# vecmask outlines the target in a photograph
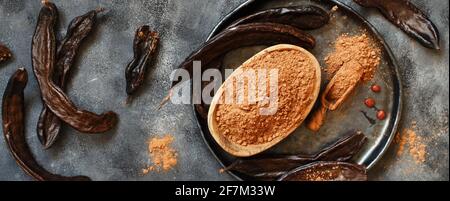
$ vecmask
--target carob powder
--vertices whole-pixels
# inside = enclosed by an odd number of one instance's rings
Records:
[[[352,36],[345,34],[339,36],[335,42],[335,50],[328,55],[325,59],[325,62],[327,66],[326,71],[329,79],[331,79],[334,75],[343,65],[352,61],[359,63],[364,71],[361,80],[365,82],[369,81],[373,78],[376,71],[380,63],[380,49],[368,35],[364,33],[363,34]]]
[[[263,101],[258,101],[252,104],[221,104],[217,106],[215,116],[217,123],[219,132],[223,134],[229,140],[240,145],[244,146],[267,143],[289,131],[306,117],[306,113],[305,109],[314,101],[313,96],[317,79],[316,70],[313,61],[303,52],[296,50],[284,49],[271,52],[254,59],[253,62],[244,63],[242,67],[243,71],[251,69],[255,70],[265,68],[269,71],[272,68],[278,68],[278,108],[275,114],[271,115],[260,115],[260,108],[267,108],[267,103]],[[244,93],[248,92],[248,85],[244,83],[244,87],[234,87],[233,98],[236,99],[236,90],[245,90]],[[268,84],[266,91],[268,98],[270,89]],[[233,82],[228,82],[224,83],[237,85]],[[267,76],[266,83],[270,82]],[[224,98],[223,94],[220,98]]]
[[[171,145],[174,139],[173,135],[168,134],[160,138],[156,137],[152,138],[148,141],[148,152],[152,160],[153,165],[143,169],[141,173],[146,174],[154,170],[161,171],[159,170],[167,171],[173,168],[177,163],[177,157],[178,155],[175,149],[172,148]]]

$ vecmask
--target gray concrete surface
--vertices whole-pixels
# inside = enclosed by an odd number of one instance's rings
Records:
[[[190,105],[168,105],[160,111],[156,110],[160,101],[165,95],[169,85],[169,74],[188,54],[203,42],[214,25],[225,15],[245,0],[218,1],[208,0],[192,0],[188,1],[176,0],[167,1],[163,0],[115,1],[98,0],[94,1],[82,0],[69,1],[55,0],[60,12],[60,25],[59,34],[63,36],[70,19],[96,7],[106,7],[109,11],[99,21],[99,26],[83,47],[67,91],[74,102],[81,107],[98,113],[108,110],[115,110],[124,119],[132,123],[120,123],[116,129],[103,135],[85,135],[65,126],[59,140],[50,150],[42,150],[35,133],[36,124],[41,105],[37,83],[31,72],[30,44],[40,6],[40,1],[12,0],[0,0],[0,41],[10,47],[14,53],[14,58],[10,63],[0,64],[0,89],[2,93],[9,77],[19,66],[23,66],[29,71],[30,79],[26,92],[27,115],[26,124],[27,139],[38,161],[46,168],[56,173],[67,175],[84,174],[95,180],[232,180],[232,176],[218,173],[219,164],[208,150],[199,133]],[[404,107],[400,129],[411,128],[416,121],[415,130],[426,146],[426,162],[417,164],[408,152],[398,156],[398,145],[394,143],[384,157],[370,173],[370,180],[449,180],[449,132],[448,128],[449,102],[449,2],[445,0],[422,1],[418,0],[413,1],[428,14],[435,23],[441,33],[442,50],[435,51],[424,48],[388,22],[375,11],[360,8],[349,0],[341,0],[364,15],[378,29],[392,49],[399,64],[405,94]],[[161,33],[161,45],[156,69],[150,70],[143,91],[130,106],[124,106],[125,96],[124,90],[125,86],[123,71],[132,54],[130,46],[135,28],[143,24],[149,24]],[[142,177],[140,171],[150,162],[147,156],[146,142],[149,137],[162,135],[169,133],[175,136],[174,146],[179,152],[179,164],[175,169],[166,173],[151,173]],[[31,180],[18,167],[10,155],[2,139],[0,145],[0,180]]]

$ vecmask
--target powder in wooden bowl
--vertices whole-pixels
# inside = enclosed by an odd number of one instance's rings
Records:
[[[146,174],[154,170],[161,171],[159,170],[168,171],[174,167],[177,163],[177,157],[178,155],[175,149],[172,148],[171,145],[174,139],[172,135],[168,134],[160,138],[156,137],[149,140],[148,143],[148,153],[152,160],[153,165],[150,166],[142,170],[142,174]]]
[[[335,50],[328,55],[325,59],[325,62],[327,65],[326,71],[329,79],[333,77],[336,72],[345,64],[351,61],[355,61],[359,63],[362,67],[364,72],[361,78],[362,81],[369,81],[373,78],[378,67],[380,63],[380,54],[381,52],[379,48],[374,42],[367,34],[363,33],[364,34],[353,36],[349,36],[348,34],[344,34],[338,37],[338,38],[335,42]]]
[[[222,104],[218,105],[215,113],[215,120],[217,123],[218,131],[224,135],[228,140],[242,146],[257,145],[267,143],[279,137],[284,137],[306,117],[316,99],[318,93],[320,78],[320,71],[318,61],[310,58],[313,56],[306,52],[296,50],[282,49],[263,54],[255,57],[249,62],[244,63],[241,67],[243,71],[248,70],[257,70],[261,68],[265,68],[269,69],[274,68],[278,69],[278,107],[276,113],[272,115],[260,115],[260,108],[266,107],[261,101],[254,104]],[[244,93],[249,90],[247,84],[244,87],[233,90],[244,90]],[[239,92],[233,91],[234,96]],[[266,83],[270,82],[267,77]],[[228,84],[233,84],[233,82],[228,82]]]

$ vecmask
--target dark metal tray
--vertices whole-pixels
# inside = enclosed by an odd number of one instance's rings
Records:
[[[333,42],[341,33],[355,34],[365,30],[374,40],[379,42],[382,52],[381,64],[373,80],[358,87],[355,91],[353,97],[346,101],[340,109],[328,113],[325,124],[318,133],[313,133],[302,126],[281,142],[263,153],[299,153],[308,154],[315,153],[325,146],[336,141],[346,131],[350,129],[357,129],[363,131],[369,139],[362,151],[354,160],[359,164],[363,164],[369,169],[379,160],[390,144],[396,132],[401,113],[402,92],[397,63],[390,49],[383,38],[369,22],[349,7],[337,1],[323,0],[312,1],[308,0],[275,0],[263,1],[249,0],[238,7],[218,23],[209,36],[208,40],[221,31],[236,19],[265,8],[311,4],[317,5],[329,11],[333,6],[337,5],[339,9],[334,14],[328,25],[317,30],[309,31],[317,39],[317,46],[311,51],[318,59],[322,67],[325,66],[323,61],[326,55],[333,50]],[[209,131],[206,120],[199,115],[194,108],[202,136],[217,160],[224,166],[230,165],[236,158],[226,153],[214,140]],[[265,47],[250,47],[236,50],[227,54],[221,68],[234,68]],[[370,95],[376,99],[378,107],[384,109],[388,115],[384,121],[379,121],[372,126],[362,114],[361,110],[365,111],[374,118],[376,112],[364,107],[363,100]],[[380,94],[375,95],[370,92],[369,88],[372,83],[376,83],[382,86],[383,90]],[[239,180],[250,179],[245,176],[236,172],[228,172]],[[323,86],[327,79],[323,79]]]

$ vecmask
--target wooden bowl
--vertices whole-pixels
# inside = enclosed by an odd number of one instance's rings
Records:
[[[227,152],[232,155],[239,157],[246,157],[254,155],[268,149],[287,137],[297,128],[298,128],[313,108],[315,102],[319,94],[321,79],[321,69],[318,61],[311,53],[301,47],[285,44],[280,44],[264,49],[245,62],[231,74],[218,90],[213,99],[210,106],[207,119],[208,121],[208,126],[211,133],[216,142]],[[219,101],[224,93],[227,82],[231,82],[232,78],[239,75],[245,67],[250,65],[253,62],[260,61],[269,58],[274,59],[273,54],[279,51],[297,51],[306,56],[303,58],[305,61],[309,60],[311,65],[302,65],[298,64],[299,68],[309,70],[314,73],[313,78],[308,81],[306,85],[307,89],[311,89],[302,97],[308,97],[308,102],[306,102],[304,107],[298,108],[300,115],[296,114],[296,118],[281,130],[277,135],[267,142],[265,142],[243,145],[237,143],[229,139],[222,133],[220,133],[216,119],[216,113],[219,106]],[[281,64],[276,66],[280,71],[283,68],[282,61],[280,61]],[[299,89],[297,93],[301,93],[305,91]],[[283,90],[284,86],[281,89],[278,85],[278,91]],[[294,82],[289,80],[288,84]],[[296,63],[289,65],[297,65]]]

